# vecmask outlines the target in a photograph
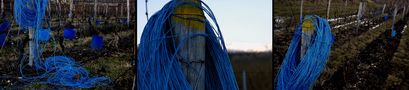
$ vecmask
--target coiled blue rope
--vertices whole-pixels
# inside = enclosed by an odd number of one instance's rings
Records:
[[[201,2],[204,6],[199,6],[191,3],[183,2],[177,2],[173,0],[164,5],[162,9],[153,15],[148,21],[143,31],[138,51],[137,70],[137,90],[167,90],[171,89],[178,90],[191,90],[192,88],[182,68],[181,61],[176,58],[176,55],[189,39],[196,37],[206,37],[206,53],[207,51],[205,62],[206,66],[205,69],[205,73],[199,73],[197,69],[197,74],[205,74],[205,88],[211,90],[237,90],[238,88],[233,70],[231,65],[220,29],[213,13],[205,3]],[[178,36],[174,35],[173,28],[180,24],[171,23],[171,18],[174,14],[175,7],[181,5],[190,5],[201,9],[209,16],[216,28],[212,26],[208,19],[202,20],[195,18],[191,19],[205,23],[205,33],[198,34],[196,33],[192,33],[185,35],[181,41],[176,42]],[[190,63],[187,67],[191,67]]]
[[[314,30],[315,28],[315,33],[310,43],[307,47],[306,53],[302,56],[299,56],[301,50],[300,46],[301,38],[308,38],[302,31],[301,25],[299,25],[295,28],[295,32],[292,38],[292,40],[279,71],[277,79],[278,81],[276,87],[277,90],[305,90],[310,88],[318,77],[325,66],[327,60],[330,53],[331,46],[334,42],[334,38],[331,32],[331,28],[329,24],[326,19],[320,17],[315,15],[314,16],[308,15],[304,18],[312,18],[313,24]]]
[[[22,76],[22,80],[27,81],[38,81],[37,84],[45,84],[61,86],[66,86],[74,88],[90,88],[109,85],[112,81],[107,77],[91,77],[89,76],[89,72],[84,68],[77,64],[74,59],[64,56],[54,56],[46,58],[44,63],[37,65],[42,69],[38,70],[45,72],[38,75],[31,76],[27,76],[22,72],[20,72]],[[21,68],[19,69],[22,69],[26,66],[20,66]],[[19,65],[23,65],[22,63]]]

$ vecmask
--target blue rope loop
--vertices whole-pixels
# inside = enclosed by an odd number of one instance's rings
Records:
[[[212,90],[237,90],[238,88],[233,70],[231,65],[219,26],[213,13],[205,3],[201,2],[204,5],[199,5],[189,2],[177,2],[173,0],[166,4],[163,8],[150,17],[144,29],[139,46],[136,75],[137,75],[137,90],[166,90],[170,89],[175,90],[192,90],[191,84],[187,79],[182,68],[183,61],[176,58],[179,51],[187,42],[189,40],[195,37],[204,37],[206,41],[206,49],[205,72],[200,74],[205,74],[205,88]],[[211,21],[207,19],[202,20],[195,18],[182,18],[185,19],[192,20],[201,22],[205,24],[205,33],[190,33],[181,35],[174,32],[175,27],[180,26],[180,24],[171,23],[171,16],[178,16],[174,14],[175,7],[182,5],[189,5],[201,9],[209,16]],[[190,69],[193,66],[187,62],[185,62]],[[199,76],[199,70],[192,70]],[[176,39],[181,38],[183,39]]]
[[[310,42],[309,46],[305,46],[308,47],[304,56],[300,56],[301,47],[300,45],[301,41],[301,37],[306,38],[307,37],[302,37],[303,32],[301,27],[302,23],[301,23],[295,28],[295,32],[282,64],[281,64],[279,72],[276,78],[277,79],[276,90],[303,90],[310,89],[313,85],[316,79],[317,79],[321,72],[325,67],[326,62],[330,53],[331,46],[334,41],[334,37],[331,33],[331,29],[329,24],[327,20],[316,15],[308,15],[304,17],[304,20],[308,19],[312,19],[315,33]]]
[[[76,30],[75,32],[74,28],[64,28],[64,38],[69,39],[67,40],[72,40],[76,38]]]
[[[103,48],[104,44],[103,43],[103,37],[98,35],[94,35],[93,34],[91,43],[90,47],[95,50],[99,50]]]

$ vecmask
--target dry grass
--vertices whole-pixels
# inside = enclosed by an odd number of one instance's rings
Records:
[[[233,66],[238,84],[241,89],[243,88],[243,84],[242,75],[243,71],[246,71],[247,81],[247,89],[250,90],[272,90],[273,86],[272,63],[272,52],[241,52],[239,53],[230,53],[231,62]]]

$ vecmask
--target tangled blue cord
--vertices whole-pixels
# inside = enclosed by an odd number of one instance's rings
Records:
[[[213,13],[205,3],[201,2],[204,6],[186,2],[177,2],[173,0],[165,5],[162,9],[153,15],[148,21],[143,31],[138,51],[137,70],[137,89],[140,90],[191,90],[193,85],[188,81],[186,76],[183,71],[181,61],[176,58],[177,54],[187,41],[195,37],[206,37],[206,48],[205,69],[205,73],[199,73],[197,69],[195,74],[205,74],[205,88],[211,90],[237,90],[238,88],[235,77],[225,45],[219,26]],[[176,42],[178,37],[184,37],[175,35],[174,28],[181,24],[171,23],[171,17],[174,16],[175,7],[180,5],[190,5],[198,8],[204,11],[209,16],[216,28],[215,29],[207,19],[201,20],[197,18],[191,18],[189,19],[201,22],[205,24],[205,33],[192,33],[183,36],[187,36],[180,41]],[[189,63],[187,67],[192,67]]]
[[[14,14],[16,21],[21,27],[26,28],[30,28],[34,29],[33,32],[33,36],[34,44],[33,42],[34,52],[34,68],[38,74],[31,75],[27,75],[23,72],[26,66],[23,58],[19,65],[20,68],[21,80],[26,81],[30,83],[37,84],[46,84],[60,86],[67,86],[71,88],[92,88],[100,86],[104,86],[109,85],[112,81],[107,77],[90,77],[88,71],[75,62],[75,60],[69,57],[63,56],[53,56],[49,57],[44,60],[42,60],[41,56],[42,52],[42,48],[39,43],[49,39],[49,34],[50,32],[46,30],[42,32],[42,22],[48,2],[48,0],[14,0]]]
[[[24,28],[29,27],[35,27],[39,28],[41,25],[41,21],[44,15],[45,15],[45,11],[48,4],[48,0],[15,0],[14,7],[14,16],[16,20],[16,21],[20,26]]]
[[[74,59],[64,56],[54,56],[46,58],[44,64],[40,64],[39,67],[40,65],[41,70],[44,70],[42,74],[34,76],[27,76],[22,72],[20,72],[23,76],[22,80],[29,81],[33,81],[40,80],[40,81],[36,83],[43,84],[47,84],[61,86],[67,86],[75,88],[91,88],[101,86],[105,86],[111,83],[111,80],[107,77],[89,77],[89,72],[84,68],[77,64],[74,60]],[[22,67],[24,66],[19,66]]]
[[[326,64],[327,59],[330,53],[331,46],[334,42],[334,38],[331,32],[331,28],[329,24],[326,19],[320,17],[315,15],[314,16],[308,15],[304,18],[313,18],[313,26],[315,30],[315,34],[314,34],[310,43],[307,47],[306,53],[302,56],[299,56],[301,50],[300,46],[301,38],[308,38],[302,31],[301,25],[298,25],[295,30],[294,37],[293,35],[292,40],[279,71],[277,79],[278,80],[276,87],[277,90],[306,90],[310,88],[318,77],[324,68]]]

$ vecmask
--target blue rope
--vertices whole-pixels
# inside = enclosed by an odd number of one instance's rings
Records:
[[[69,57],[63,56],[53,56],[49,57],[44,60],[41,59],[42,53],[42,48],[40,42],[50,39],[49,33],[51,32],[47,29],[43,30],[41,26],[42,22],[48,2],[48,0],[15,0],[14,14],[16,21],[21,27],[26,28],[30,28],[34,29],[33,34],[34,45],[33,43],[34,51],[34,68],[38,74],[31,75],[27,75],[23,72],[27,65],[24,65],[24,59],[21,59],[19,66],[20,73],[22,77],[21,80],[29,82],[31,84],[46,84],[60,86],[67,86],[71,88],[92,88],[100,86],[105,86],[109,85],[112,81],[107,77],[90,77],[88,71],[75,62],[75,60]],[[75,36],[75,30],[74,33],[70,33]],[[54,50],[56,49],[56,45],[54,45]]]
[[[310,88],[318,77],[325,66],[328,57],[330,53],[331,46],[334,41],[334,37],[331,33],[331,29],[329,24],[326,19],[316,16],[312,16],[308,15],[303,18],[313,18],[313,26],[315,30],[315,35],[310,39],[313,39],[307,47],[306,54],[303,56],[299,56],[301,51],[300,46],[301,37],[308,38],[302,31],[301,25],[298,25],[295,30],[295,32],[290,45],[284,59],[277,77],[278,80],[276,88],[278,90],[305,90]]]
[[[60,86],[66,86],[74,88],[91,88],[101,86],[105,86],[111,83],[111,80],[107,77],[89,77],[89,72],[84,68],[77,64],[74,59],[64,56],[54,56],[46,58],[44,63],[37,65],[40,66],[41,70],[44,70],[44,73],[38,75],[32,76],[27,76],[22,72],[20,72],[22,76],[22,80],[27,81],[34,81],[41,80],[35,83],[42,84],[46,84]],[[21,68],[19,69],[22,69],[26,66],[20,66]]]
[[[16,20],[16,21],[20,26],[24,28],[27,27],[34,27],[38,29],[41,25],[41,21],[44,15],[45,15],[45,11],[48,4],[48,0],[15,0],[14,7],[14,16]]]
[[[36,37],[38,38],[34,38],[37,40],[41,42],[47,42],[50,38],[50,32],[51,32],[49,28],[45,29],[42,29],[38,30],[38,33],[36,33]]]
[[[34,43],[32,47],[34,47],[33,51],[34,61],[38,61],[39,60],[41,55],[41,51],[39,48],[39,42],[40,42],[38,38],[38,30],[42,29],[42,22],[43,18],[45,15],[45,11],[48,4],[48,0],[15,0],[14,3],[14,16],[17,23],[18,24],[23,28],[28,28],[35,29],[32,31],[33,35]],[[36,70],[37,69],[39,68],[35,66]]]
[[[104,45],[103,42],[103,37],[98,35],[94,35],[93,34],[91,43],[90,47],[95,50],[97,50],[102,49]]]
[[[388,20],[389,18],[389,16],[387,15],[383,17],[384,21]]]
[[[7,34],[5,33],[1,33],[0,36],[0,46],[3,47],[6,45],[6,40]]]
[[[75,39],[76,37],[76,30],[75,32],[74,28],[64,28],[64,38],[71,40]]]
[[[183,71],[181,63],[186,63],[176,58],[178,53],[188,40],[195,37],[206,37],[206,56],[204,64],[205,64],[205,71],[201,73],[197,70],[195,70],[196,74],[205,74],[205,88],[212,90],[237,90],[238,88],[233,70],[231,65],[220,29],[213,13],[205,3],[201,2],[204,6],[194,4],[186,2],[177,2],[173,0],[165,5],[162,9],[153,15],[148,21],[143,31],[138,51],[137,70],[137,89],[142,90],[167,90],[171,89],[180,90],[191,90],[193,85],[188,81],[186,76]],[[181,36],[175,35],[174,28],[179,26],[181,24],[171,23],[171,17],[176,15],[174,14],[175,8],[180,5],[190,5],[198,8],[204,11],[209,16],[216,28],[215,29],[207,19],[201,20],[197,18],[189,18],[193,20],[205,23],[205,33],[192,33]],[[181,41],[176,42],[180,37],[184,37]],[[189,63],[187,67],[191,68],[192,67]]]
[[[394,27],[392,27],[392,31],[391,36],[394,37],[395,37],[397,33]]]
[[[9,21],[3,18],[4,20],[3,21],[0,25],[0,46],[3,47],[7,44],[6,43],[7,32],[10,28],[10,23],[8,22]]]
[[[96,26],[99,26],[100,25],[102,21],[98,19],[96,19]]]
[[[128,24],[128,19],[126,18],[121,18],[120,21],[120,23],[125,25]]]

